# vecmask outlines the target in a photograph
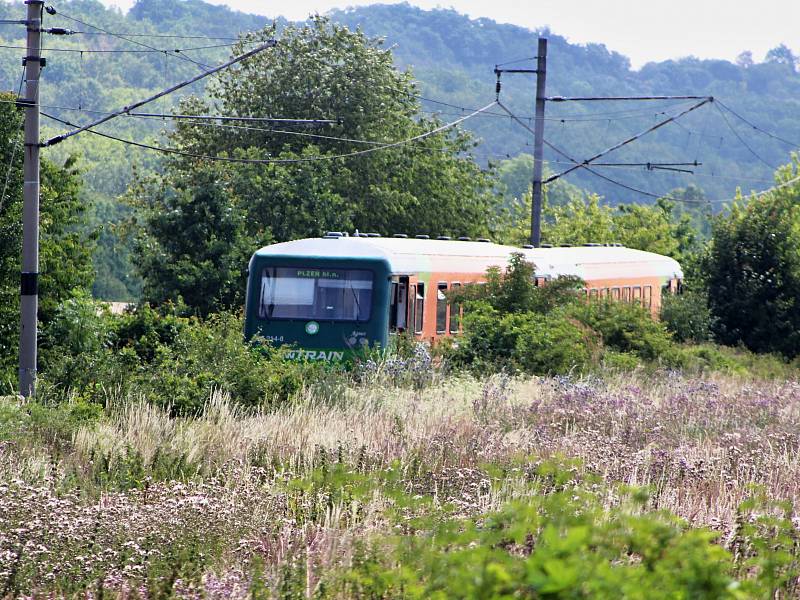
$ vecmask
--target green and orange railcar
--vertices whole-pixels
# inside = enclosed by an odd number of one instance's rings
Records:
[[[407,330],[420,340],[431,341],[460,333],[460,307],[447,303],[446,292],[456,287],[484,281],[489,267],[505,268],[512,253],[518,252],[535,265],[537,284],[544,285],[553,278],[572,274],[585,281],[588,301],[604,297],[642,304],[657,316],[663,293],[677,292],[683,275],[679,264],[669,257],[614,245],[592,245],[577,247],[521,248],[465,239],[459,240],[377,236],[373,234],[344,235],[338,232],[319,237],[274,244],[256,251],[250,261],[246,306],[245,334],[248,339],[258,335],[276,345],[292,345],[288,356],[318,361],[339,361],[364,348],[387,348],[391,336]]]

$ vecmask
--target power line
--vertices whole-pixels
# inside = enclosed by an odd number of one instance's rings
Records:
[[[116,136],[94,130],[93,127],[102,123],[90,124],[79,129],[96,135],[138,147],[164,153],[177,155],[204,160],[208,160],[232,163],[253,164],[291,164],[313,162],[348,158],[367,154],[412,143],[431,136],[451,128],[476,115],[478,111],[454,121],[443,125],[431,130],[410,138],[344,154],[296,158],[297,159],[251,159],[198,154],[171,148],[160,147],[124,139]],[[68,126],[73,127],[79,126],[49,114],[42,112],[42,115]],[[497,104],[493,102],[480,110],[486,110]],[[80,131],[76,129],[72,133]]]
[[[573,165],[580,165],[588,172],[608,182],[633,192],[657,199],[663,197],[628,185],[608,177],[592,168],[582,164],[576,159],[571,156],[545,139],[543,139],[543,143],[556,152],[569,160]],[[525,129],[532,133],[535,131],[526,125],[514,115],[511,111],[498,101],[498,105],[509,113],[512,118]]]
[[[101,30],[96,32],[78,31],[72,31],[73,34],[92,35],[101,35],[135,37],[170,38],[171,39],[193,39],[238,41],[242,40],[242,37],[209,36],[201,35],[162,34],[150,33],[140,33],[112,32]],[[92,28],[97,28],[92,25],[67,16],[60,12],[58,13],[61,16],[67,18],[85,25]],[[244,35],[246,35],[251,32],[245,32]]]
[[[734,181],[747,181],[761,183],[771,183],[774,179],[746,177],[742,176],[730,176],[718,175],[714,173],[704,173],[695,171],[690,174],[694,177],[707,178]],[[642,166],[643,163],[616,164],[606,163],[591,163],[595,166],[599,166],[617,168],[636,166]],[[576,164],[572,161],[564,161],[551,159],[544,161],[549,164],[562,165],[571,165]]]
[[[91,54],[113,54],[118,53],[123,54],[143,54],[162,53],[166,52],[171,53],[178,53],[235,46],[238,43],[227,43],[223,44],[218,44],[202,46],[170,49],[166,48],[162,49],[155,48],[151,49],[103,49],[81,48],[53,48],[55,47],[42,48],[42,52],[53,52]],[[6,49],[25,50],[28,48],[22,46],[0,45],[0,48]]]
[[[577,163],[571,167],[563,171],[548,178],[544,183],[548,183],[571,172],[572,171],[591,163],[597,159],[641,138],[646,135],[693,111],[712,101],[710,97],[704,97],[701,101],[682,111],[678,114],[670,117],[604,150],[585,160],[581,163]]]
[[[782,142],[794,148],[800,148],[800,143],[793,142],[759,127],[736,112],[719,100],[720,105],[734,116],[748,125],[755,130],[772,138]]]
[[[757,159],[761,162],[768,167],[774,171],[775,167],[762,158],[759,154],[754,151],[751,147],[739,134],[733,127],[730,122],[726,116],[718,106],[717,110],[723,119],[727,126],[745,148]]]
[[[373,141],[311,133],[269,128],[265,128],[249,126],[235,125],[205,121],[190,121],[189,124],[193,126],[200,126],[224,128],[236,130],[240,130],[282,134],[319,139],[324,139],[334,141],[338,141],[371,145],[383,145],[387,142]],[[144,118],[139,114],[132,113],[129,116],[137,118]]]
[[[708,100],[712,98],[708,96],[688,95],[653,95],[651,96],[605,96],[601,97],[597,96],[572,97],[558,96],[547,97],[546,100],[550,102],[571,102],[575,101],[579,102],[596,101],[642,101],[665,100],[699,100],[704,99]]]
[[[237,56],[224,63],[195,76],[187,80],[181,82],[143,100],[134,103],[107,115],[87,125],[78,128],[70,132],[56,136],[44,142],[43,146],[49,146],[60,142],[67,138],[119,116],[128,113],[137,108],[185,87],[215,73],[220,71],[257,54],[268,48],[274,47],[275,41],[271,40],[255,48]]]
[[[733,202],[738,199],[738,196],[722,199],[695,201],[682,198],[677,198],[668,194],[660,195],[633,187],[606,176],[590,168],[584,169],[602,179],[608,182],[633,192],[641,194],[645,196],[657,199],[662,199],[688,204],[702,205],[709,204],[721,204]],[[785,182],[757,192],[752,192],[750,196],[760,197],[766,194],[789,186],[800,181],[800,175],[799,175]],[[574,163],[576,163],[576,160],[546,140],[543,142],[552,149]]]
[[[536,56],[532,56],[534,57],[529,57],[516,59],[496,64],[495,67],[498,67],[510,64],[514,64],[522,62],[526,62],[528,61],[535,60],[539,57]]]
[[[138,41],[126,38],[122,35],[110,32],[98,26],[86,22],[59,12],[58,14],[62,17],[71,21],[79,23],[85,26],[96,30],[104,34],[112,36],[130,43],[138,45],[150,49],[148,50],[164,52],[163,48],[162,50]],[[209,69],[209,66],[193,59],[181,53],[173,55],[181,59],[192,63],[204,69]],[[55,14],[55,9],[53,9],[53,14]]]

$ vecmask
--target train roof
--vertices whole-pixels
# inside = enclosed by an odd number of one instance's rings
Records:
[[[578,276],[585,280],[645,277],[667,279],[684,277],[679,263],[671,258],[654,253],[617,246],[591,246],[536,248],[521,248],[488,242],[378,237],[339,237],[327,236],[279,243],[264,247],[255,253],[253,257],[293,257],[353,259],[382,259],[387,262],[392,273],[403,274],[434,272],[453,273],[482,273],[492,266],[505,268],[512,253],[522,253],[526,259],[534,264],[538,277]]]

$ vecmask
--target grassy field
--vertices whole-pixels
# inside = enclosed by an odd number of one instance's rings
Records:
[[[639,598],[796,597],[800,553],[793,502],[800,496],[800,384],[793,381],[749,381],[727,376],[687,377],[670,371],[581,379],[447,376],[418,386],[396,387],[379,369],[360,384],[318,381],[289,404],[266,414],[238,412],[222,394],[214,394],[200,418],[174,418],[138,398],[116,397],[112,389],[104,412],[79,400],[55,407],[23,404],[11,397],[0,400],[0,597],[35,597],[332,598],[517,597],[538,598],[623,597]]]

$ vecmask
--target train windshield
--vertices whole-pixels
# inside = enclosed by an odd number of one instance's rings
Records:
[[[373,272],[366,270],[267,267],[262,270],[260,289],[259,318],[266,319],[326,320],[341,321],[367,321],[370,317],[372,300]]]

